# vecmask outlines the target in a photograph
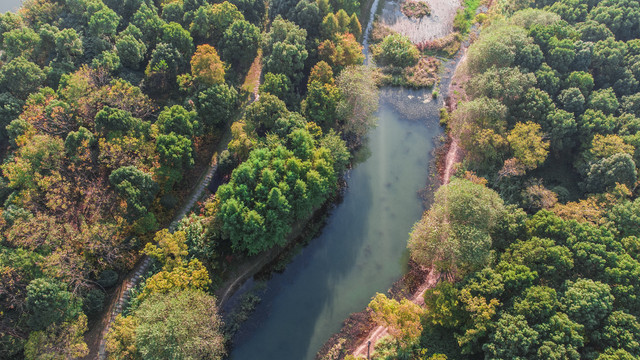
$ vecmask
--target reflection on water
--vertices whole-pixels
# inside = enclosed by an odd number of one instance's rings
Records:
[[[405,244],[412,224],[420,218],[423,209],[421,200],[417,194],[426,184],[433,140],[441,131],[438,125],[437,108],[435,103],[424,104],[414,100],[418,97],[431,97],[430,92],[410,91],[395,88],[382,91],[377,127],[370,132],[369,141],[370,156],[349,173],[347,179],[348,185],[343,201],[331,213],[320,235],[296,256],[283,273],[274,275],[267,283],[262,302],[234,340],[236,346],[231,355],[232,360],[267,359],[292,360],[313,359],[320,346],[334,333],[340,329],[343,320],[351,313],[361,311],[376,292],[384,292],[404,273],[407,261]],[[398,107],[412,109],[405,112],[398,112]],[[402,104],[401,98],[409,99]],[[412,101],[407,94],[414,96]]]
[[[387,1],[384,5],[381,16],[383,23],[392,29],[409,37],[412,42],[417,43],[427,40],[431,40],[445,36],[453,30],[452,21],[455,16],[457,8],[461,2],[460,0],[421,0],[427,2],[431,9],[431,15],[423,17],[419,19],[411,19],[405,16],[400,10],[403,0],[395,0],[391,1]]]

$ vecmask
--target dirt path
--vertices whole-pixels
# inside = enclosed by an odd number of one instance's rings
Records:
[[[452,138],[445,160],[445,167],[443,172],[443,176],[442,183],[445,184],[449,183],[450,179],[454,172],[454,165],[460,161],[461,157],[461,153],[457,138]]]
[[[128,300],[130,291],[133,287],[137,286],[141,279],[148,269],[151,263],[151,259],[145,255],[138,262],[134,268],[120,285],[116,293],[117,295],[113,297],[103,318],[100,323],[102,327],[100,334],[100,340],[97,349],[97,355],[95,347],[90,353],[89,358],[92,358],[92,354],[96,354],[94,358],[101,360],[106,358],[106,341],[105,337],[117,315],[121,313],[123,308]],[[189,213],[196,203],[201,197],[215,173],[217,166],[214,162],[217,152],[215,152],[212,161],[191,194],[188,200],[174,218],[174,219],[168,227],[169,231],[173,232],[180,221]],[[226,144],[224,141],[220,144]]]
[[[379,340],[388,335],[388,328],[383,326],[376,326],[370,333],[368,337],[359,345],[353,353],[355,357],[366,357],[368,348],[370,342],[372,352],[375,345]],[[421,306],[424,305],[424,294],[426,290],[435,286],[439,277],[434,271],[430,271],[426,278],[424,283],[416,290],[411,298],[411,301]]]
[[[129,299],[129,293],[131,289],[138,285],[142,277],[147,271],[152,260],[147,256],[143,256],[125,278],[116,291],[116,294],[107,306],[107,310],[99,323],[101,331],[97,334],[92,334],[95,330],[88,333],[86,337],[90,352],[86,359],[97,359],[102,360],[106,359],[106,341],[105,337],[114,321],[117,315],[121,313],[124,306]],[[176,227],[183,218],[186,217],[196,204],[202,197],[210,182],[215,174],[217,167],[216,158],[219,153],[226,149],[231,137],[230,129],[228,129],[220,141],[208,167],[201,177],[196,186],[191,193],[188,200],[176,215],[168,227],[169,231],[173,233]],[[246,104],[248,105],[259,99],[258,90],[260,84],[261,70],[260,62],[261,60],[261,54],[255,60],[248,75],[253,86],[252,90],[254,97]],[[99,340],[92,338],[97,336]],[[240,276],[238,280],[243,279]]]

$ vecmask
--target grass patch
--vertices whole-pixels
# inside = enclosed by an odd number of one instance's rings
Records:
[[[433,87],[436,83],[438,79],[438,73],[441,65],[441,61],[432,57],[422,57],[415,66],[405,68],[404,75],[406,81],[406,85],[414,88]]]
[[[467,34],[468,33],[475,18],[476,11],[482,1],[483,0],[465,0],[462,8],[458,10],[454,19],[454,29],[459,32],[463,34]]]
[[[249,94],[254,94],[257,90],[260,83],[260,79],[262,67],[262,51],[260,48],[257,55],[248,72],[243,84],[241,88]]]
[[[432,40],[426,40],[422,42],[416,44],[416,46],[422,53],[433,56],[452,57],[458,52],[461,46],[462,38],[461,33],[456,31],[447,35],[443,37]]]

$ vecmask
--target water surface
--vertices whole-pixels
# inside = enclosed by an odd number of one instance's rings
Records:
[[[15,12],[21,5],[23,1],[24,0],[0,0],[0,13],[3,13],[9,11],[13,11]]]
[[[382,22],[393,30],[409,37],[412,42],[417,43],[446,36],[453,31],[453,21],[457,9],[461,2],[460,0],[415,0],[418,1],[423,1],[430,5],[431,15],[423,17],[419,19],[412,19],[405,16],[401,11],[401,5],[405,0],[389,0],[384,3],[381,16]]]
[[[407,270],[406,242],[413,223],[419,219],[424,208],[418,193],[428,181],[428,172],[434,137],[441,133],[438,123],[437,106],[431,100],[431,92],[396,89],[385,89],[381,94],[378,127],[370,131],[368,148],[371,155],[349,172],[343,201],[333,209],[320,235],[298,254],[282,274],[276,274],[266,284],[262,302],[234,340],[235,347],[231,354],[233,360],[275,359],[282,360],[313,359],[316,353],[332,334],[340,330],[343,320],[351,314],[363,310],[376,292],[384,292]],[[415,108],[405,115],[397,109]],[[252,281],[244,287],[253,286]]]

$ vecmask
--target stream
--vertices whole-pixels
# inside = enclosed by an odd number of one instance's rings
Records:
[[[321,346],[335,333],[340,330],[342,323],[350,314],[364,309],[376,292],[385,292],[406,272],[408,256],[406,245],[412,226],[421,216],[424,206],[419,193],[430,181],[429,167],[432,160],[434,143],[443,132],[439,124],[439,109],[446,94],[455,62],[450,61],[444,64],[439,98],[432,100],[431,89],[420,90],[386,87],[380,89],[380,106],[377,114],[379,126],[370,130],[366,147],[367,157],[346,174],[347,185],[342,201],[332,209],[319,235],[296,254],[283,271],[272,275],[268,281],[249,280],[239,289],[229,303],[237,302],[238,297],[248,292],[258,295],[262,300],[233,339],[234,347],[230,355],[231,360],[277,359],[282,360],[313,359]],[[429,20],[414,28],[422,34],[407,34],[416,39],[432,39],[441,35],[448,29],[441,23],[446,20],[449,24],[459,3],[457,0],[431,0],[431,5],[438,17],[437,21]],[[382,19],[387,25],[404,33],[415,20],[408,19],[400,13],[398,2],[382,0]],[[368,43],[366,35],[363,44],[368,63]],[[369,21],[365,34],[369,33],[373,21]],[[371,9],[379,8],[377,0]],[[435,10],[448,7],[449,11]]]

